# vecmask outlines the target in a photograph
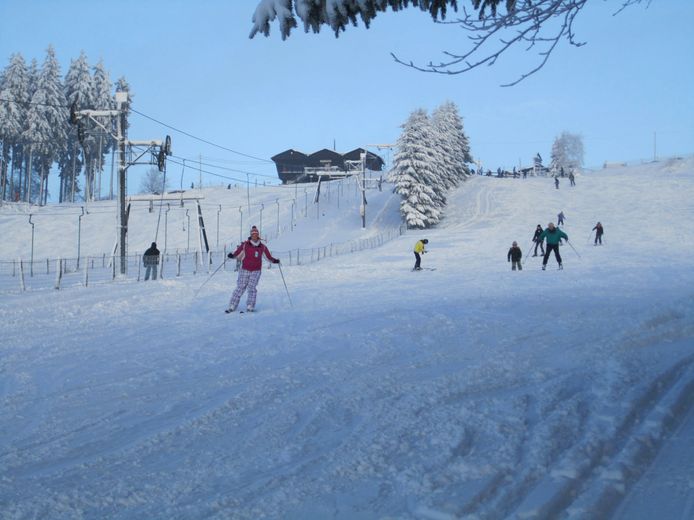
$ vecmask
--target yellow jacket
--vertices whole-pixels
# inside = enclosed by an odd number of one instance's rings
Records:
[[[422,240],[418,240],[414,247],[414,252],[419,253],[423,253],[425,250],[425,245]]]

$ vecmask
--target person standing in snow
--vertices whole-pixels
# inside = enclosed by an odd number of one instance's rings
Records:
[[[559,189],[559,179],[556,175],[555,177],[555,188],[558,189]]]
[[[426,244],[428,244],[428,239],[422,239],[417,241],[414,247],[415,263],[413,270],[417,271],[421,269],[421,256],[419,255],[426,253]]]
[[[542,254],[543,256],[545,253],[543,242],[544,241],[539,238],[543,231],[543,229],[539,223],[537,226],[532,240],[535,244],[534,252],[533,257],[538,256],[537,251],[538,245],[541,249]]]
[[[573,186],[577,185],[576,184],[575,181],[575,177],[573,172],[572,170],[569,174],[570,185]]]
[[[602,244],[602,236],[604,232],[603,225],[599,222],[598,221],[596,225],[593,229],[593,231],[597,232],[595,234],[595,238],[594,245],[598,246],[598,242],[601,246]]]
[[[521,257],[522,259],[522,252],[518,245],[516,241],[513,241],[512,246],[509,250],[507,256],[507,260],[512,263],[512,270],[516,270],[516,267],[519,271],[523,269],[522,268]]]
[[[547,243],[546,251],[543,258],[542,270],[545,270],[548,259],[552,251],[554,250],[556,259],[558,263],[559,269],[563,269],[562,260],[559,250],[559,244],[562,238],[568,241],[568,236],[551,222],[549,222],[547,227],[540,236],[540,240],[546,239]]]
[[[150,247],[145,252],[143,256],[143,264],[146,268],[145,275],[145,281],[149,280],[151,274],[153,280],[157,280],[158,268],[159,261],[160,257],[160,252],[157,248],[155,242],[152,242]]]
[[[564,225],[564,221],[565,217],[563,213],[563,211],[561,211],[557,216],[557,226]]]
[[[248,289],[247,303],[247,311],[251,312],[255,309],[257,294],[257,287],[262,271],[262,257],[264,254],[271,263],[279,264],[280,260],[273,257],[266,245],[261,242],[257,227],[253,226],[248,240],[239,245],[234,252],[227,254],[228,258],[236,258],[242,261],[237,280],[237,286],[230,299],[229,305],[225,312],[230,313],[235,311],[244,292]]]

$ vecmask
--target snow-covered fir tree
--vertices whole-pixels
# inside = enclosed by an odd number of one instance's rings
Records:
[[[393,166],[388,175],[389,181],[395,185],[395,192],[403,196],[401,204],[401,213],[409,228],[428,228],[438,223],[441,216],[441,210],[445,205],[446,186],[437,173],[442,167],[442,159],[436,148],[435,133],[431,122],[423,108],[413,112],[403,126],[403,131],[397,141],[397,151],[394,156]]]
[[[443,104],[433,112],[433,123],[437,133],[437,141],[445,168],[442,173],[445,177],[444,181],[449,188],[457,185],[466,179],[470,174],[469,164],[473,162],[470,152],[469,141],[464,132],[462,119],[455,103],[448,101]]]
[[[90,193],[101,194],[101,179],[104,167],[105,158],[114,143],[112,127],[113,119],[109,117],[102,117],[97,119],[102,126],[110,130],[108,132],[101,128],[96,128],[95,138],[97,142],[95,169],[96,174],[95,183],[98,179],[98,184],[94,185]],[[111,93],[112,85],[108,73],[105,69],[102,61],[99,61],[93,70],[93,97],[95,105],[99,110],[109,110],[115,108],[115,104],[114,99]]]
[[[25,122],[27,118],[28,103],[30,99],[29,75],[24,58],[21,54],[15,54],[11,56],[9,66],[4,70],[0,84],[0,135],[2,159],[0,166],[0,195],[2,200],[15,199],[15,193],[19,194],[19,181],[15,181],[15,173],[22,166],[22,149],[21,140]]]
[[[23,135],[24,140],[28,142],[30,147],[30,161],[37,166],[40,175],[40,192],[38,196],[38,203],[43,204],[47,198],[47,179],[51,166],[66,143],[66,130],[68,122],[68,112],[61,79],[60,70],[53,47],[49,45],[46,58],[38,77],[35,91],[31,99],[30,106],[27,117],[27,125]],[[33,200],[32,194],[28,193],[27,200]],[[33,166],[27,170],[32,172]]]
[[[563,168],[567,173],[572,170],[579,168],[583,165],[584,157],[584,149],[582,137],[579,135],[564,131],[555,140],[552,147],[550,168],[555,174]]]
[[[67,132],[67,144],[60,158],[61,184],[63,191],[61,199],[74,201],[75,194],[79,191],[79,183],[77,176],[84,166],[85,183],[85,199],[89,201],[93,164],[93,156],[96,149],[95,141],[90,132],[91,125],[88,120],[84,119],[77,125],[71,125]],[[89,64],[86,56],[83,51],[76,60],[72,60],[65,78],[65,95],[68,105],[76,110],[94,110],[98,108],[95,104],[94,95],[94,87]]]
[[[115,92],[126,92],[128,95],[128,100],[124,107],[125,113],[122,129],[123,133],[127,136],[129,127],[130,108],[132,104],[133,97],[134,97],[129,84],[125,77],[120,77],[117,81],[115,87]]]

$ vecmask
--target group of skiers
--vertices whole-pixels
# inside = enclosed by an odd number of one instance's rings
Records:
[[[568,244],[569,239],[567,234],[558,227],[564,224],[565,216],[562,211],[557,215],[558,221],[556,227],[553,222],[549,222],[544,230],[540,224],[537,225],[532,240],[535,245],[534,248],[533,258],[538,256],[538,247],[540,248],[543,257],[542,266],[542,271],[546,270],[547,263],[552,251],[554,253],[559,269],[563,269],[562,258],[558,248],[564,239]],[[522,251],[515,240],[507,253],[507,259],[512,265],[512,270],[522,270]],[[428,244],[428,239],[420,239],[415,244],[414,249],[415,263],[413,271],[417,271],[421,270],[421,255],[426,252],[426,244]],[[598,221],[596,225],[591,231],[595,231],[595,238],[594,245],[602,245],[602,238],[604,231],[602,224]],[[546,242],[546,249],[544,245]]]
[[[542,270],[546,270],[546,266],[550,255],[554,251],[559,269],[563,269],[562,259],[559,250],[559,246],[563,240],[569,241],[567,234],[558,227],[564,224],[565,215],[562,210],[557,216],[557,225],[555,226],[553,222],[549,222],[546,229],[543,230],[542,226],[538,223],[531,241],[535,244],[534,249],[533,257],[538,256],[537,249],[540,248],[543,256]],[[515,240],[508,252],[507,257],[508,261],[512,263],[512,270],[521,270],[522,266],[521,261],[522,253]],[[604,231],[601,222],[597,222],[596,226],[591,230],[595,232],[594,245],[602,245],[602,238]],[[547,247],[543,247],[546,241]]]

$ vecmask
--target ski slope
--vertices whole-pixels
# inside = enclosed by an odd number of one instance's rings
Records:
[[[573,189],[545,178],[507,179],[475,177],[450,194],[445,220],[436,229],[409,233],[374,249],[282,269],[293,303],[291,307],[278,269],[263,270],[256,314],[223,314],[236,279],[231,271],[214,276],[195,298],[204,276],[3,295],[0,301],[0,516],[4,519],[53,518],[370,519],[556,518],[685,519],[694,517],[694,235],[690,224],[694,215],[694,160],[672,160],[582,173]],[[522,272],[512,272],[505,253],[515,239],[527,257],[534,227],[552,220],[563,209],[571,246],[560,247],[565,269],[558,272],[553,257],[543,273],[538,258],[527,258]],[[272,251],[359,235],[360,222],[335,210],[323,218],[269,242]],[[369,234],[397,219],[397,200],[385,193],[369,203]],[[423,265],[437,270],[411,273],[415,240],[430,239]],[[605,227],[604,246],[594,247],[588,237],[598,219]]]

